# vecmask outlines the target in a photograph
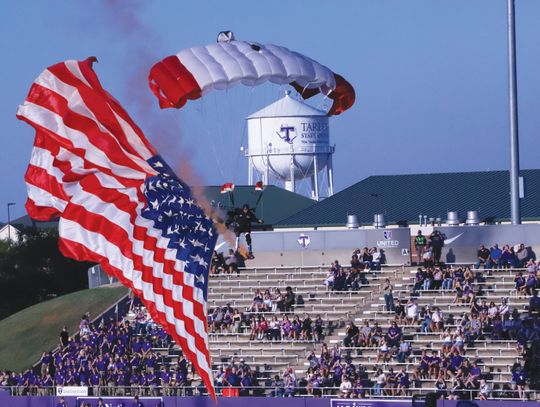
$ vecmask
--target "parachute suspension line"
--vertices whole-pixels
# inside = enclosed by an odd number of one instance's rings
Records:
[[[322,110],[323,106],[323,104],[329,100],[329,97],[332,92],[332,90],[331,90],[326,93],[317,106],[317,109]]]
[[[224,133],[223,132],[223,127],[222,122],[221,113],[217,99],[217,92],[212,92],[212,95],[214,103],[214,110],[217,116],[216,122],[217,126],[218,138],[217,136],[219,142],[218,149],[221,154],[226,150]],[[221,175],[228,180],[229,173],[228,168],[228,163],[226,159],[227,158],[223,158],[225,168],[224,171],[225,175]],[[218,156],[221,162],[223,155]]]
[[[203,129],[203,135],[205,135],[210,146],[216,163],[219,171],[222,177],[222,178],[226,178],[223,170],[221,161],[217,151],[216,146],[214,142],[208,126],[201,125],[200,127]],[[194,110],[198,113],[203,124],[207,122],[208,119],[205,107],[205,99],[201,98],[198,102],[199,102],[198,106]]]
[[[241,161],[241,154],[243,154],[245,150],[243,150],[247,147],[243,145],[246,139],[247,131],[247,120],[243,117],[242,131],[240,137],[240,142],[237,148],[237,153],[235,165],[234,172],[233,176],[237,174],[238,170]],[[250,89],[248,101],[247,114],[251,114],[251,109],[255,87],[251,85]],[[242,146],[242,150],[240,149]],[[248,160],[250,159],[248,156]]]

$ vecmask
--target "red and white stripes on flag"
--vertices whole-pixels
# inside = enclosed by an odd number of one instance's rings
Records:
[[[28,189],[27,212],[36,220],[59,218],[59,245],[63,254],[76,260],[97,262],[108,273],[130,288],[140,297],[155,321],[161,324],[183,350],[187,358],[192,362],[211,395],[215,398],[208,344],[206,294],[196,276],[186,271],[188,261],[179,260],[176,246],[155,226],[153,221],[140,215],[148,204],[145,195],[145,181],[159,174],[148,161],[156,155],[156,151],[117,101],[103,89],[92,67],[92,58],[85,61],[67,61],[48,68],[35,81],[24,104],[19,107],[17,117],[36,129],[34,148],[25,178]]]

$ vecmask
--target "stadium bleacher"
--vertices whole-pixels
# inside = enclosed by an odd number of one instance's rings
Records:
[[[348,323],[353,322],[360,327],[368,320],[370,326],[377,322],[385,334],[396,315],[395,311],[386,310],[382,287],[387,278],[393,284],[393,297],[405,305],[412,297],[420,310],[424,307],[439,307],[445,320],[452,314],[454,320],[446,324],[454,334],[464,315],[470,314],[471,304],[456,300],[455,290],[419,289],[416,283],[417,268],[387,265],[378,270],[366,271],[357,289],[333,290],[324,283],[329,274],[327,267],[286,267],[241,269],[240,273],[211,275],[208,299],[208,309],[227,308],[237,309],[243,314],[240,324],[233,329],[231,322],[226,329],[217,329],[210,333],[209,342],[217,391],[232,391],[227,387],[239,387],[232,395],[363,397],[404,397],[431,392],[464,398],[480,397],[480,385],[487,386],[487,398],[536,399],[536,393],[519,380],[523,367],[531,365],[531,350],[538,339],[537,318],[529,312],[530,297],[515,290],[516,269],[497,269],[480,273],[481,281],[475,280],[472,284],[479,300],[499,304],[505,297],[509,319],[515,307],[521,326],[501,325],[498,331],[491,325],[484,326],[481,338],[464,342],[460,355],[471,363],[477,363],[481,371],[472,389],[462,388],[448,379],[444,390],[435,376],[418,372],[424,350],[440,352],[444,344],[443,332],[422,332],[420,321],[406,324],[398,319],[405,340],[412,345],[412,351],[399,362],[393,354],[387,361],[378,360],[379,346],[375,344],[344,346],[343,341]],[[117,337],[109,337],[110,341],[121,339],[129,363],[121,368],[111,380],[106,372],[97,385],[85,376],[95,394],[108,395],[183,395],[206,394],[190,366],[160,327],[149,321],[137,321],[137,304],[118,322],[105,320],[100,326],[87,323],[90,335],[76,335],[66,351],[57,350],[51,357],[57,362],[60,354],[80,355],[82,348],[97,335],[107,336],[118,329]],[[253,337],[253,318],[264,317],[270,321],[276,315],[280,321],[285,313],[291,321],[297,315],[302,323],[308,314],[313,321],[319,315],[322,321],[322,337],[270,338],[266,334]],[[38,362],[34,370],[21,373],[3,373],[0,377],[0,385],[12,388],[12,394],[51,394],[54,382],[40,376],[41,367]],[[267,309],[260,312],[250,311],[255,290],[273,290],[277,288],[284,292],[290,286],[297,299],[301,295],[303,304],[296,302],[289,312]],[[149,341],[145,348],[155,361],[150,366],[136,356],[134,365],[131,360],[141,349],[133,349],[133,343]],[[342,387],[341,372],[353,378],[350,391]],[[378,368],[386,376],[380,392],[376,387]],[[327,352],[332,363],[324,362],[320,349],[326,347],[333,350]],[[392,378],[386,383],[391,368],[398,375],[394,386]],[[80,373],[70,380],[79,385],[81,377]],[[80,363],[74,362],[73,369],[80,369]],[[523,382],[532,382],[524,373]],[[132,339],[124,339],[127,332]]]

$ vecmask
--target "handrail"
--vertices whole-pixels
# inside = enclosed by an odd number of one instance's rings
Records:
[[[137,386],[87,386],[91,395],[96,397],[115,396],[178,396],[182,397],[196,395],[207,395],[206,388],[199,386]],[[309,397],[318,396],[328,398],[344,396],[339,387],[304,387],[280,385],[276,386],[222,386],[216,383],[216,393],[221,396],[224,389],[236,390],[240,396],[245,395],[257,395],[275,397],[289,396],[294,397]],[[397,385],[391,389],[387,388],[378,389],[374,386],[370,388],[352,388],[349,395],[363,393],[362,400],[366,397],[377,399],[381,398],[390,399],[410,399],[413,394],[423,394],[440,391],[436,388],[430,387],[423,387],[419,388],[411,387],[405,390],[405,394],[388,394],[397,392]],[[0,386],[0,391],[8,391],[11,396],[51,396],[56,395],[56,386]],[[509,398],[493,396],[494,390],[491,389],[490,400],[522,400],[533,399],[537,392],[533,390],[522,390],[523,398]],[[479,389],[460,389],[455,394],[469,397],[462,397],[462,399],[475,399]],[[447,394],[452,393],[452,388],[444,389]],[[495,390],[496,393],[502,390]]]

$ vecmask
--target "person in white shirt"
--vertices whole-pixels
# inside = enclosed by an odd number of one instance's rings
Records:
[[[351,394],[352,390],[352,384],[348,377],[344,374],[342,377],[342,381],[340,387],[339,399],[340,398],[349,398]]]
[[[490,389],[489,385],[486,381],[485,379],[481,379],[480,382],[479,394],[478,399],[481,400],[487,400],[489,397],[491,389]]]
[[[418,306],[414,300],[413,298],[410,298],[406,306],[407,317],[406,318],[407,323],[413,324],[417,321],[418,313]]]

